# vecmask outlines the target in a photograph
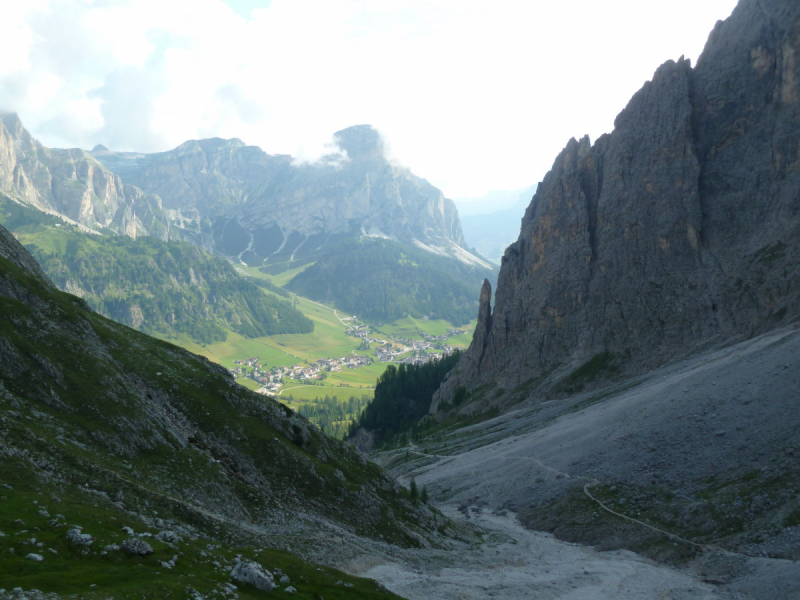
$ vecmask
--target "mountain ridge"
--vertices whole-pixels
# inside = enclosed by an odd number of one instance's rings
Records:
[[[782,0],[763,5],[751,0],[742,0],[730,18],[716,26],[695,69],[685,59],[664,63],[617,117],[614,131],[591,143],[587,137],[569,142],[541,184],[525,213],[519,239],[507,249],[502,261],[491,319],[479,322],[473,343],[437,393],[431,411],[462,387],[468,390],[495,388],[495,392],[477,392],[472,400],[504,406],[524,398],[561,393],[608,379],[635,375],[688,353],[752,336],[792,321],[800,311],[800,103],[796,56],[800,50],[798,5]],[[479,310],[489,315],[488,296]]]

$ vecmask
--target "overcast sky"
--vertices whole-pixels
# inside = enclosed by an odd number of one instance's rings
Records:
[[[310,160],[319,156],[334,131],[354,124],[371,123],[385,135],[395,158],[454,197],[479,196],[492,189],[515,189],[539,182],[570,137],[597,136],[612,129],[615,116],[662,62],[685,55],[695,63],[715,22],[730,15],[736,0],[271,0],[2,0],[3,34],[0,38],[0,110],[17,111],[32,134],[48,146],[90,148],[99,143],[118,150],[162,151],[189,139],[215,136],[240,138],[271,153],[293,154]]]

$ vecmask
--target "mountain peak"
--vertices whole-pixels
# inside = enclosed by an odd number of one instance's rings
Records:
[[[339,131],[334,134],[334,138],[338,146],[343,150],[347,152],[349,158],[355,162],[362,162],[383,156],[385,148],[382,136],[374,127],[368,124],[362,124],[349,127]]]

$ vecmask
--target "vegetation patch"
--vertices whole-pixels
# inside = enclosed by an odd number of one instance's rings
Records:
[[[374,434],[377,446],[394,443],[396,436],[417,428],[418,422],[428,414],[433,396],[446,375],[458,362],[461,353],[456,352],[439,360],[420,365],[389,365],[378,380],[372,402],[368,404],[351,428],[350,436],[354,436],[358,429],[362,428]]]
[[[353,238],[342,241],[313,265],[295,276],[286,286],[291,291],[320,302],[332,302],[336,308],[375,321],[393,321],[410,315],[416,318],[445,319],[457,327],[469,323],[477,312],[480,286],[483,278],[492,276],[492,270],[476,268],[447,257],[434,255],[426,251],[389,240],[362,238]]]
[[[570,374],[564,377],[555,388],[555,392],[570,394],[580,392],[589,384],[600,378],[604,378],[621,373],[621,363],[622,357],[613,353],[604,352],[597,354]]]

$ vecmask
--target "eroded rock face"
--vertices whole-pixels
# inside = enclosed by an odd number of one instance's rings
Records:
[[[430,183],[387,161],[383,140],[371,125],[358,125],[334,133],[334,139],[344,155],[333,154],[314,164],[295,164],[290,156],[268,154],[237,139],[189,141],[171,151],[146,155],[114,153],[102,147],[91,153],[126,182],[162,199],[166,211],[212,223],[212,233],[193,232],[191,239],[223,254],[259,264],[266,258],[281,256],[297,258],[335,244],[345,235],[383,235],[407,243],[420,242],[456,255],[466,247],[455,205]],[[191,225],[181,221],[178,226],[188,232]]]
[[[786,0],[764,3],[742,0],[730,19],[716,26],[695,69],[685,60],[663,64],[616,119],[614,131],[591,144],[588,138],[570,141],[540,185],[524,217],[519,239],[507,249],[502,263],[492,318],[481,321],[486,332],[480,334],[434,398],[432,412],[460,386],[473,390],[485,384],[504,389],[497,397],[520,390],[564,388],[564,381],[579,374],[587,384],[594,377],[636,373],[716,341],[749,335],[792,321],[800,311],[800,67],[800,4]]]
[[[91,228],[105,228],[134,237],[138,234],[154,235],[166,240],[167,222],[159,198],[144,193],[134,186],[124,185],[121,179],[86,152],[79,149],[50,149],[43,146],[25,129],[17,115],[2,113],[0,117],[0,191],[44,211],[59,214],[76,223]]]

